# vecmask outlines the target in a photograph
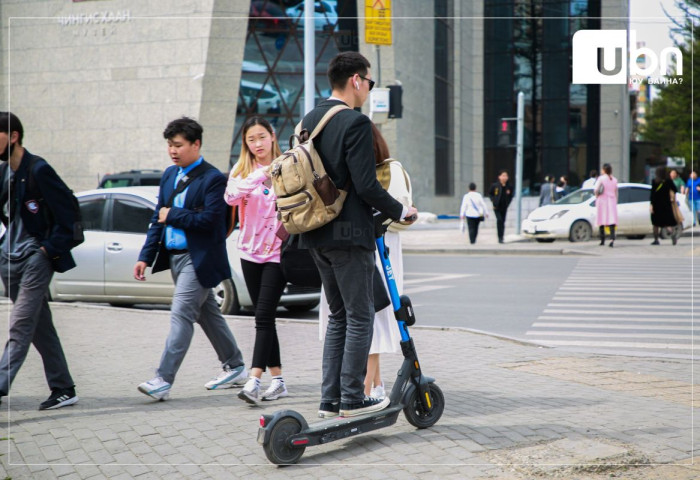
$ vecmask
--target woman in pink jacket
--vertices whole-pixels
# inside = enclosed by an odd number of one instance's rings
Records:
[[[594,190],[596,198],[597,220],[601,240],[600,245],[605,245],[605,226],[609,227],[611,238],[609,246],[613,247],[614,241],[616,236],[615,232],[618,221],[617,207],[618,199],[618,181],[612,174],[612,167],[608,164],[603,165],[603,174],[598,177],[594,185]]]
[[[243,126],[241,156],[231,172],[224,197],[227,204],[237,206],[240,223],[240,231],[238,239],[243,276],[255,308],[255,324],[256,332],[250,378],[238,396],[248,403],[255,404],[262,400],[274,400],[288,395],[282,375],[280,349],[275,324],[277,307],[286,282],[280,267],[281,240],[277,235],[280,226],[275,209],[275,197],[269,176],[269,166],[274,158],[281,154],[273,128],[265,119],[256,116],[248,119]],[[270,369],[272,380],[268,389],[261,394],[261,377],[266,368]]]

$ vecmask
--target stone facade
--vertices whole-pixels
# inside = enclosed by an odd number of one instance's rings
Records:
[[[169,121],[183,115],[195,118],[204,125],[203,154],[212,163],[225,170],[228,164],[249,6],[248,0],[146,1],[112,0],[73,2],[65,0],[4,0],[0,5],[3,44],[3,98],[10,100],[7,106],[21,118],[25,126],[25,147],[46,157],[74,190],[94,188],[104,173],[140,168],[166,168],[170,163],[161,132]]]

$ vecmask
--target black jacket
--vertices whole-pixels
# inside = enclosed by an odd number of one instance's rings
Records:
[[[170,226],[184,230],[188,248],[199,283],[206,288],[212,288],[222,281],[232,277],[226,249],[226,214],[227,206],[224,200],[224,195],[227,179],[219,170],[206,162],[201,166],[206,168],[205,172],[193,179],[188,186],[183,208],[172,207],[166,220],[167,225],[158,223],[158,215],[160,208],[166,204],[175,188],[174,182],[179,168],[175,164],[167,169],[161,178],[158,202],[147,235],[146,241],[139,255],[139,261],[143,261],[150,266],[158,256],[157,266],[162,263],[162,267],[158,268],[154,265],[153,273],[169,268],[169,257],[163,242],[165,226]]]
[[[512,200],[514,193],[513,188],[508,182],[504,188],[499,180],[491,185],[488,194],[492,202],[494,210],[506,211]]]
[[[301,234],[300,245],[305,248],[350,246],[354,245],[374,249],[374,230],[372,212],[372,207],[388,215],[395,220],[399,220],[404,207],[383,189],[376,178],[376,166],[370,120],[366,115],[348,108],[336,114],[314,141],[314,145],[322,160],[328,174],[338,188],[343,188],[350,181],[349,192],[339,216],[329,223],[315,230]],[[313,110],[304,117],[302,126],[311,132],[328,110],[343,103],[336,100],[324,100]]]
[[[15,173],[15,182],[16,196],[22,221],[27,232],[38,240],[45,249],[55,271],[61,273],[69,270],[77,266],[70,252],[74,244],[74,225],[78,219],[75,212],[72,192],[61,179],[52,167],[42,158],[32,154],[26,148],[19,167]],[[7,202],[7,182],[2,181],[0,198]],[[29,165],[33,163],[32,180],[33,191],[28,187]],[[9,211],[16,212],[16,206]]]

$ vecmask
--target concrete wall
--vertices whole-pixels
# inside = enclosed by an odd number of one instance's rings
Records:
[[[183,115],[198,119],[204,126],[203,155],[222,169],[227,167],[233,129],[233,118],[238,90],[249,2],[245,0],[166,0],[150,1],[109,0],[75,3],[62,0],[3,0],[0,6],[3,39],[10,39],[1,46],[4,67],[2,109],[9,108],[22,118],[26,132],[24,145],[30,150],[48,159],[74,191],[93,188],[102,174],[137,168],[164,168],[170,165],[161,132],[169,121]],[[211,17],[238,17],[224,20]]]
[[[608,163],[612,166],[614,175],[621,181],[629,181],[629,151],[630,129],[630,115],[628,89],[628,85],[601,85],[600,126],[600,154],[601,168],[604,163]],[[601,29],[627,30],[629,12],[628,1],[602,1],[602,16]]]

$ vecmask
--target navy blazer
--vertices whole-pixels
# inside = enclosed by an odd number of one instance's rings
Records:
[[[78,219],[76,215],[71,191],[62,180],[51,166],[42,158],[32,154],[25,148],[21,162],[15,174],[16,197],[19,201],[19,211],[26,231],[32,236],[36,238],[45,249],[55,271],[61,273],[76,267],[75,262],[70,251],[75,244],[74,237],[74,226]],[[28,188],[29,166],[33,164],[32,177],[36,191],[32,191]],[[2,181],[2,199],[6,198],[7,192],[7,183]],[[14,205],[10,211],[16,211]]]
[[[232,277],[226,250],[226,205],[224,198],[227,179],[218,169],[207,162],[203,162],[201,168],[205,168],[205,172],[192,180],[186,189],[184,208],[172,207],[167,217],[165,225],[158,222],[158,212],[167,202],[175,189],[175,180],[179,167],[174,165],[166,169],[161,179],[158,201],[147,235],[146,241],[139,255],[139,260],[151,266],[157,257],[169,260],[164,240],[165,226],[170,226],[184,230],[190,254],[198,281],[204,288],[212,288],[222,281]],[[156,262],[152,273],[169,268],[169,261],[165,261],[160,269],[155,268],[162,262]]]

